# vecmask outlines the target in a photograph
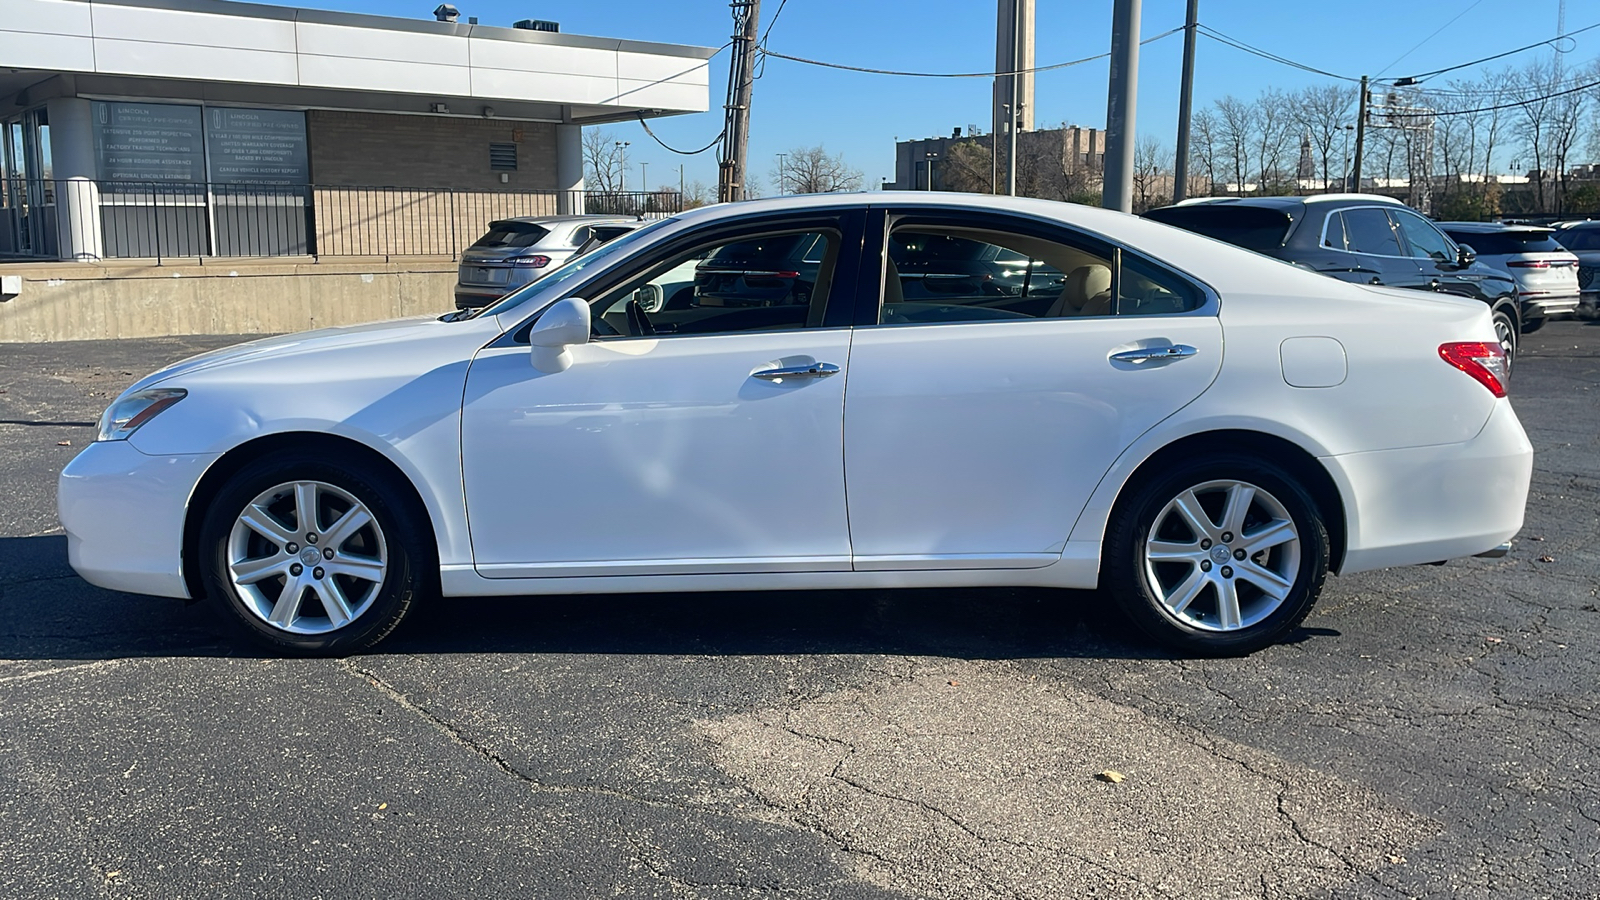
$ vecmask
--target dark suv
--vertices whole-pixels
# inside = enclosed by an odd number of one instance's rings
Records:
[[[1455,243],[1426,217],[1393,199],[1376,195],[1338,194],[1301,197],[1205,198],[1145,212],[1146,217],[1224,241],[1351,282],[1451,293],[1481,300],[1491,307],[1497,333],[1509,359],[1514,357],[1522,327],[1515,284],[1509,276],[1477,261],[1472,247]]]

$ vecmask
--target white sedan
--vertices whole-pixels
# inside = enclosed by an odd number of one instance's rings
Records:
[[[1507,369],[1485,306],[1476,301],[1343,283],[1158,223],[1093,208],[1034,200],[909,192],[792,197],[700,209],[632,231],[483,311],[281,336],[195,357],[141,379],[105,411],[98,438],[62,472],[59,500],[73,567],[92,584],[134,593],[208,599],[246,633],[285,653],[346,653],[370,646],[394,629],[414,602],[489,595],[1003,585],[1098,588],[1153,637],[1187,653],[1246,653],[1276,641],[1308,614],[1327,575],[1500,552],[1522,524],[1533,453],[1505,392]],[[681,274],[724,249],[743,266],[708,289]],[[826,248],[817,263],[788,252],[803,241]],[[929,290],[904,291],[899,264]]]

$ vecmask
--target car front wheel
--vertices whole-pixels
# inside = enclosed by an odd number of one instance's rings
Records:
[[[200,563],[207,594],[222,615],[251,638],[279,652],[300,655],[340,655],[374,645],[396,627],[427,582],[423,576],[427,535],[407,510],[404,489],[366,467],[336,458],[288,453],[253,461],[233,476],[216,495],[201,526]]]
[[[1261,459],[1218,454],[1183,464],[1140,484],[1114,514],[1108,532],[1103,568],[1110,594],[1135,625],[1155,639],[1180,651],[1205,655],[1244,655],[1274,643],[1307,616],[1323,586],[1328,564],[1330,542],[1317,505],[1292,474]]]

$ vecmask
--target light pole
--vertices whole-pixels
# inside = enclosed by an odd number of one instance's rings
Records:
[[[1351,137],[1351,133],[1355,130],[1355,125],[1348,125],[1340,126],[1344,132],[1344,167],[1342,183],[1343,190],[1350,191],[1350,172],[1349,168],[1350,160],[1350,156],[1349,145]]]
[[[648,162],[641,162],[641,191],[648,193],[648,183],[647,170]]]
[[[779,178],[778,185],[778,192],[780,196],[784,195],[786,182],[785,177],[785,160],[788,154],[784,153],[777,153]]]
[[[927,191],[933,191],[933,172],[934,162],[940,155],[935,151],[925,151],[925,164],[927,172]]]
[[[626,148],[632,143],[628,141],[616,141],[615,145],[619,154],[621,164],[619,178],[619,192],[625,192],[626,170]]]

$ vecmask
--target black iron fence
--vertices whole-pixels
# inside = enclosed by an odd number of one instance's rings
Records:
[[[682,210],[682,198],[677,192],[553,191],[494,191],[376,186],[145,182],[8,178],[0,182],[0,253],[58,259],[331,256],[457,256],[485,232],[489,222],[504,218],[582,213],[660,218]]]

